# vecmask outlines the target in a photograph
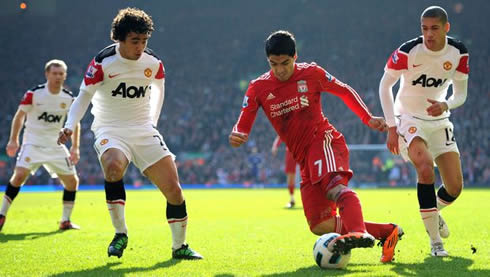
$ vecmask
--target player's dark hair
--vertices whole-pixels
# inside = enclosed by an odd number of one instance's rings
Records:
[[[111,35],[112,40],[117,41],[125,41],[126,37],[130,32],[134,32],[138,34],[146,34],[151,35],[151,32],[154,31],[152,18],[142,10],[135,8],[127,8],[125,9],[121,9],[113,20],[112,24]]]
[[[438,6],[430,6],[424,10],[421,16],[421,20],[423,18],[438,18],[444,26],[448,21],[448,15],[447,13],[442,7]]]
[[[296,53],[296,42],[293,34],[287,31],[281,30],[274,32],[270,34],[266,41],[265,46],[265,51],[268,58],[271,55],[287,55],[291,57],[294,57]]]

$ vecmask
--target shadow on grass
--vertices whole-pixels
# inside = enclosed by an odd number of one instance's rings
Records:
[[[425,259],[423,263],[402,263],[394,262],[391,270],[400,276],[471,276],[490,276],[490,270],[470,270],[469,268],[474,262],[473,260],[460,257],[432,257],[430,256]]]
[[[0,243],[5,243],[9,241],[24,240],[32,240],[37,239],[43,237],[49,236],[64,232],[65,231],[59,230],[54,230],[56,231],[46,232],[34,232],[26,233],[12,234],[8,234],[0,233]]]
[[[473,264],[473,260],[460,257],[448,257],[444,258],[436,257],[427,257],[423,263],[401,263],[395,262],[391,264],[382,265],[384,266],[391,267],[391,271],[398,276],[461,276],[490,276],[490,270],[483,270],[479,269],[471,270],[468,268]],[[300,268],[294,271],[272,274],[262,276],[271,277],[304,276],[334,276],[345,275],[351,273],[360,273],[362,272],[368,275],[376,276],[376,269],[370,269],[370,267],[377,267],[377,265],[369,264],[356,264],[356,266],[362,266],[363,269],[358,270],[350,268],[348,265],[346,269],[340,270],[324,270],[315,265],[308,267]]]
[[[278,273],[266,275],[261,276],[268,277],[277,277],[298,276],[342,276],[348,274],[363,272],[367,272],[364,270],[357,270],[349,269],[349,266],[345,269],[322,269],[315,265],[308,267],[300,268],[294,271],[288,272]]]
[[[122,262],[115,262],[107,263],[106,265],[97,267],[90,269],[84,269],[77,271],[58,273],[59,274],[49,275],[50,277],[67,276],[120,276],[124,276],[130,273],[141,273],[158,269],[170,267],[175,265],[182,260],[170,259],[169,260],[162,262],[157,263],[150,267],[141,267],[121,268],[117,268],[115,269],[111,268],[122,264]]]

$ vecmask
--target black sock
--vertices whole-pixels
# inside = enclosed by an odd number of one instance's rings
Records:
[[[111,200],[109,201],[118,200],[126,200],[126,195],[123,181],[121,178],[121,180],[114,182],[110,182],[105,180],[105,186],[106,200]]]
[[[448,204],[452,203],[458,197],[453,197],[450,195],[448,193],[444,186],[445,185],[441,185],[438,190],[437,192],[437,196],[441,199]]]
[[[12,201],[14,200],[19,192],[21,187],[15,187],[9,182],[6,188],[5,195],[7,195],[10,199]]]
[[[74,202],[75,200],[76,195],[76,191],[69,191],[65,189],[64,188],[63,195],[63,201],[70,202]]]
[[[167,219],[181,219],[187,217],[186,206],[185,200],[181,205],[173,205],[167,202],[166,215]]]
[[[436,196],[434,188],[434,184],[425,184],[417,183],[417,193],[419,204],[420,209],[428,209],[435,208],[437,207]]]

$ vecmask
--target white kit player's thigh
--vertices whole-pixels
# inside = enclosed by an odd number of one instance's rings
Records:
[[[46,148],[45,149],[46,154],[49,153],[49,158],[43,164],[44,168],[48,171],[52,178],[55,178],[59,175],[76,175],[76,170],[70,159],[70,154],[68,150],[65,145],[61,145],[60,147]]]
[[[428,140],[428,136],[424,125],[424,121],[413,118],[407,115],[401,115],[397,120],[397,131],[399,135],[399,149],[401,155],[405,161],[410,161],[408,154],[408,148],[410,144],[414,138],[419,137],[427,142]]]
[[[99,161],[100,161],[102,155],[109,149],[114,148],[120,150],[125,155],[129,162],[133,161],[132,160],[131,150],[129,145],[130,143],[110,132],[101,132],[97,138],[93,146],[97,154]]]
[[[175,160],[175,155],[170,151],[165,142],[161,134],[156,129],[152,128],[144,132],[131,146],[132,153],[134,158],[133,162],[138,169],[143,173],[147,168],[166,156],[170,156]]]
[[[41,147],[39,147],[32,145],[22,145],[19,152],[17,156],[16,167],[21,167],[29,169],[32,175],[36,174],[35,173],[42,164],[41,162],[42,158],[40,153],[41,152],[37,150]]]
[[[455,152],[459,154],[459,150],[457,144],[454,134],[454,127],[452,123],[447,119],[443,119],[445,120],[435,121],[430,123],[432,131],[430,135],[428,140],[429,150],[434,158],[435,158],[442,154],[450,152]]]

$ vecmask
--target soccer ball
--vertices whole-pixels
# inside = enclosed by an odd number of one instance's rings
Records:
[[[340,269],[345,267],[349,263],[351,253],[344,255],[331,252],[327,247],[330,242],[337,237],[341,235],[337,233],[329,233],[323,235],[318,238],[313,247],[313,255],[314,259],[319,267],[327,269]]]

